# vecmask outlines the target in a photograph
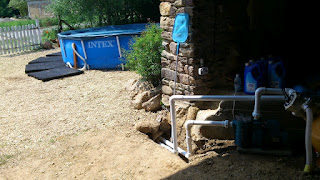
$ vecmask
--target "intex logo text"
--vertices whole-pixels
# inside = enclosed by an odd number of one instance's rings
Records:
[[[114,42],[114,40],[111,40],[107,41],[102,41],[88,42],[88,48],[103,48],[110,47],[114,47],[112,43]]]

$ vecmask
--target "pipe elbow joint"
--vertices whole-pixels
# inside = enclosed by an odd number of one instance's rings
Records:
[[[188,130],[190,130],[193,124],[194,124],[194,120],[187,120],[185,124],[185,128]]]
[[[254,120],[258,120],[261,116],[261,113],[258,111],[254,111],[252,114],[252,115],[254,119]]]
[[[266,93],[267,89],[268,88],[262,87],[260,87],[256,89],[255,92],[255,96],[261,97],[260,96],[265,93]]]
[[[179,99],[183,99],[183,95],[172,95],[171,97],[170,95],[169,102],[170,104],[174,102],[174,101]]]
[[[303,104],[302,107],[304,111],[308,111],[306,110],[310,108],[308,104]]]

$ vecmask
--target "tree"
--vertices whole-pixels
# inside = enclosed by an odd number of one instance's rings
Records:
[[[9,1],[10,0],[0,0],[0,17],[11,17],[12,15],[12,9],[8,7]]]
[[[28,9],[26,0],[10,0],[9,4],[8,5],[8,6],[13,8],[19,10],[21,16],[27,16],[28,12]]]
[[[147,18],[151,18],[151,20],[158,21],[160,17],[158,8],[159,2],[155,2],[154,0],[76,0],[78,1],[70,0],[51,0],[51,4],[49,6],[49,10],[55,15],[68,22],[69,23],[74,25],[84,23],[90,24],[92,26],[102,26],[118,24],[122,24],[140,22],[147,22]]]

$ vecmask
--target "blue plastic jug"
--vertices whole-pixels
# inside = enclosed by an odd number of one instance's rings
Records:
[[[268,87],[273,88],[284,88],[285,74],[285,69],[283,63],[283,61],[278,58],[270,60],[269,59],[268,70]]]
[[[264,86],[264,80],[263,76],[262,67],[260,63],[247,63],[245,64],[244,83],[244,92],[247,94],[251,94],[251,95],[255,94],[255,90],[260,87]]]

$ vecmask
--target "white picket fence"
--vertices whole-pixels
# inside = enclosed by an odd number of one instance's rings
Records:
[[[28,51],[38,48],[41,44],[41,34],[39,22],[40,21],[36,20],[36,25],[34,24],[24,25],[20,26],[4,27],[0,27],[0,55],[3,54],[9,54],[21,52]]]

